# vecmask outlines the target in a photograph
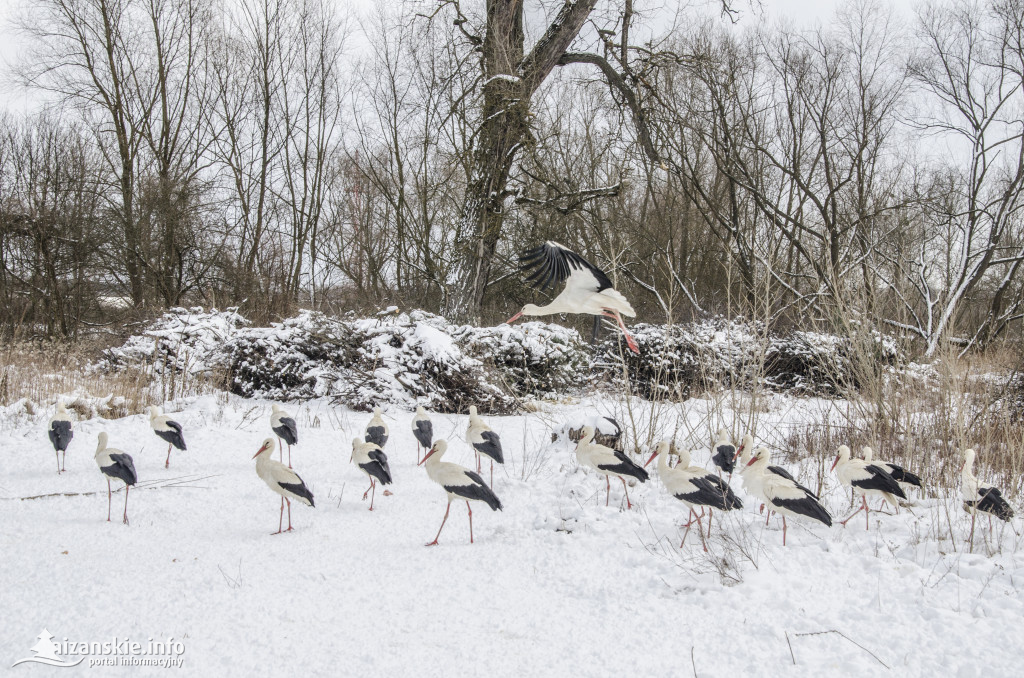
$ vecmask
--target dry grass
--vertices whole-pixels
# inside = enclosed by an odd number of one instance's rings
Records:
[[[68,343],[10,342],[0,352],[0,404],[5,407],[23,400],[29,414],[37,407],[52,405],[58,397],[64,397],[69,409],[74,409],[82,419],[100,414],[108,419],[141,412],[150,404],[162,404],[168,400],[215,391],[213,383],[175,374],[163,379],[151,364],[140,369],[105,372],[92,367],[103,347],[90,342]]]

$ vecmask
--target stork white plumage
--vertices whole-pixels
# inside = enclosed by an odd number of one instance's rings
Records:
[[[563,313],[584,314],[615,319],[623,333],[629,347],[635,353],[639,353],[638,346],[622,320],[622,316],[635,317],[635,312],[624,296],[616,290],[606,273],[563,245],[553,241],[547,241],[543,245],[523,253],[520,259],[522,271],[527,272],[535,268],[525,282],[543,291],[558,283],[565,283],[564,289],[549,304],[542,306],[527,304],[516,314],[507,321],[510,325],[522,316],[543,316]],[[597,326],[595,318],[595,336]]]
[[[774,511],[782,516],[783,526],[783,545],[786,544],[787,525],[786,517],[804,517],[819,521],[828,526],[832,526],[832,518],[815,494],[795,481],[788,473],[782,475],[770,469],[770,455],[767,448],[761,447],[756,450],[741,471],[745,487],[755,496],[761,499],[769,509],[769,514]]]
[[[441,461],[447,450],[447,442],[443,439],[434,441],[430,449],[418,465],[424,465],[428,476],[432,481],[440,485],[447,493],[448,503],[442,523],[434,540],[426,545],[430,546],[437,545],[439,537],[449,515],[451,502],[455,500],[462,500],[466,502],[469,520],[470,542],[473,543],[472,516],[470,501],[480,501],[485,503],[494,511],[502,510],[502,504],[489,486],[485,483],[479,474],[457,464]]]
[[[862,456],[865,462],[869,464],[873,463],[880,467],[892,476],[897,482],[906,494],[910,487],[916,487],[923,490],[923,485],[920,477],[915,474],[896,464],[890,462],[878,461],[873,461],[873,449],[867,445],[862,448]]]
[[[137,476],[131,456],[120,450],[108,447],[108,433],[100,432],[98,438],[98,444],[95,459],[102,473],[106,476],[108,485],[108,514],[107,523],[111,520],[110,516],[112,499],[111,480],[119,480],[125,484],[125,497],[123,519],[124,524],[130,524],[127,515],[127,507],[129,487],[137,483]]]
[[[745,434],[740,445],[737,449],[736,456],[741,462],[740,473],[744,488],[747,493],[757,497],[761,497],[759,485],[762,481],[761,467],[756,470],[748,466],[754,454],[754,442],[751,434]],[[818,501],[818,495],[798,482],[787,470],[780,466],[770,464],[770,454],[767,448],[760,448],[766,460],[763,469],[764,473],[775,475],[790,481]],[[766,526],[770,518],[773,510],[769,508],[766,517]],[[759,511],[764,511],[766,504],[762,503]]]
[[[863,509],[866,514],[866,529],[870,529],[869,508],[867,502],[868,495],[881,497],[884,501],[893,505],[898,505],[898,499],[906,499],[906,495],[897,482],[881,466],[851,457],[850,447],[841,444],[832,468],[842,484],[851,487],[854,494],[862,496],[862,506],[840,523],[844,525]]]
[[[629,476],[635,478],[640,482],[646,482],[650,476],[645,470],[630,459],[624,453],[593,442],[595,429],[590,425],[583,427],[581,437],[574,451],[580,464],[588,467],[605,476],[606,480],[606,506],[609,506],[610,486],[610,477],[618,477],[622,482],[627,502],[627,509],[632,508],[628,493],[628,488],[624,477]]]
[[[1003,498],[999,489],[989,483],[978,480],[973,472],[973,466],[976,455],[974,449],[969,449],[964,452],[965,460],[961,473],[961,492],[964,504],[964,508],[972,517],[969,541],[973,544],[973,540],[976,515],[979,511],[988,514],[990,533],[992,528],[991,518],[993,515],[1009,523],[1015,514],[1007,501]]]
[[[718,475],[698,466],[691,466],[691,454],[689,450],[683,449],[679,451],[679,461],[675,467],[669,467],[668,460],[670,446],[667,441],[661,441],[646,463],[645,467],[658,457],[657,467],[659,476],[669,493],[689,507],[689,517],[680,547],[682,548],[691,526],[696,521],[700,528],[705,506],[709,511],[708,537],[711,530],[711,512],[715,508],[725,511],[742,508],[742,504],[725,481]],[[699,516],[695,511],[698,506],[702,512]],[[700,535],[703,544],[704,540],[702,530]],[[704,551],[708,546],[704,542]]]
[[[256,461],[256,473],[267,485],[270,489],[281,496],[281,507],[279,519],[279,530],[273,534],[279,534],[284,531],[293,531],[290,514],[290,501],[294,499],[311,507],[315,507],[313,495],[299,475],[280,462],[273,460],[272,456],[276,443],[274,438],[267,438],[253,457]],[[283,530],[283,516],[286,502],[288,509],[289,526],[287,530]]]
[[[433,430],[432,423],[425,410],[422,406],[417,406],[416,412],[412,422],[412,430],[414,437],[417,441],[417,464],[421,461],[420,449],[426,450],[432,447],[433,441]]]
[[[182,426],[167,415],[162,415],[156,406],[149,406],[149,413],[150,424],[155,434],[168,443],[168,448],[167,457],[165,463],[165,468],[169,468],[169,462],[172,446],[180,450],[187,450],[183,435]]]
[[[270,417],[271,429],[288,447],[288,467],[292,469],[292,464],[290,454],[290,447],[298,443],[297,428],[295,420],[284,410],[275,403],[272,406],[272,411]],[[280,454],[280,459],[283,463],[284,451],[284,447],[282,444]]]
[[[367,475],[371,482],[371,486],[364,492],[363,501],[372,490],[371,503],[368,510],[373,511],[375,494],[375,487],[377,480],[383,485],[392,484],[392,477],[387,457],[381,448],[373,442],[362,441],[358,438],[354,438],[352,454],[350,460]]]
[[[382,412],[380,407],[373,407],[373,416],[367,426],[365,432],[365,441],[375,443],[378,447],[383,448],[387,441],[389,436],[389,429],[382,416]]]
[[[64,463],[66,459],[66,451],[73,437],[73,423],[63,402],[58,400],[56,407],[56,412],[49,422],[48,431],[48,436],[54,448],[57,459],[58,474],[65,472]]]
[[[717,438],[714,444],[714,453],[712,457],[712,461],[717,468],[723,473],[731,474],[735,471],[736,446],[732,444],[728,430],[723,428],[718,431]]]
[[[490,484],[493,485],[493,467],[495,460],[500,464],[504,464],[503,452],[499,435],[490,428],[482,418],[478,416],[476,406],[472,405],[469,409],[469,422],[465,438],[475,451],[477,464],[477,473],[481,472],[481,454],[491,458],[490,473]]]

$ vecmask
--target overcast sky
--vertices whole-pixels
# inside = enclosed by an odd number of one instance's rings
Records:
[[[738,7],[742,10],[741,26],[781,19],[799,26],[813,26],[818,23],[826,24],[836,8],[847,0],[738,0]],[[4,76],[0,84],[0,98],[5,109],[17,111],[30,110],[37,98],[9,84],[10,67],[17,61],[19,50],[23,45],[18,34],[13,29],[11,23],[19,8],[30,4],[33,0],[0,0],[0,66]],[[652,12],[659,6],[665,7],[665,15],[671,15],[671,9],[680,4],[698,5],[704,0],[635,0],[635,4],[642,13]],[[343,6],[359,11],[366,11],[372,8],[375,0],[333,0]],[[888,0],[896,11],[910,18],[912,8],[918,2],[909,0]],[[552,6],[558,4],[549,0],[526,0],[528,5],[537,5],[543,1]],[[470,7],[474,2],[482,4],[483,0],[463,0],[463,6]],[[719,0],[706,0],[712,8]],[[433,0],[423,0],[424,5],[433,5]],[[618,0],[605,0],[611,6]]]

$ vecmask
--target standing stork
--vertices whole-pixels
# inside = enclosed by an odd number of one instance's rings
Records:
[[[168,443],[168,448],[167,457],[165,463],[165,468],[169,468],[169,462],[172,446],[180,450],[187,450],[186,445],[182,433],[182,426],[177,422],[172,420],[166,415],[161,415],[157,406],[149,406],[150,413],[149,417],[151,426],[155,434]]]
[[[442,523],[434,540],[425,545],[429,546],[438,545],[438,539],[449,515],[451,502],[455,500],[462,500],[466,502],[469,520],[470,542],[473,543],[472,516],[470,501],[483,501],[494,511],[502,510],[502,505],[499,499],[478,474],[457,464],[440,461],[447,450],[447,442],[443,438],[435,441],[430,449],[418,465],[424,465],[428,476],[432,481],[440,485],[447,493],[448,503]]]
[[[477,472],[481,472],[481,454],[485,455],[491,459],[490,476],[490,484],[493,485],[493,467],[495,460],[500,464],[504,463],[502,447],[499,435],[491,429],[477,413],[476,405],[471,405],[469,409],[469,422],[466,434],[466,440],[473,448],[476,454]]]
[[[877,461],[873,463],[880,467],[892,476],[904,491],[905,494],[911,485],[923,490],[923,485],[920,477],[898,465],[888,462]],[[871,464],[873,459],[873,451],[871,447],[866,446],[862,448],[862,456],[865,462]]]
[[[274,433],[288,446],[288,467],[292,468],[290,453],[290,447],[298,443],[297,428],[295,420],[284,410],[275,403],[272,406],[272,410],[270,418],[271,428]],[[282,444],[280,454],[280,459],[283,463],[284,447]]]
[[[373,407],[373,416],[367,426],[365,432],[365,441],[375,443],[378,447],[383,448],[387,441],[389,436],[389,430],[387,425],[383,419],[380,407]]]
[[[58,400],[56,408],[56,412],[49,422],[48,436],[54,448],[57,459],[58,474],[65,470],[64,465],[66,458],[66,451],[73,436],[73,429],[72,422],[63,402]]]
[[[577,445],[575,452],[580,464],[588,466],[606,477],[606,506],[609,506],[610,486],[610,477],[614,476],[620,479],[623,483],[628,509],[632,508],[631,502],[628,495],[628,489],[624,476],[634,477],[641,483],[646,482],[650,476],[645,470],[630,459],[624,453],[593,442],[595,431],[593,427],[588,425],[583,428],[582,435]]]
[[[616,290],[606,273],[563,245],[553,241],[548,241],[537,248],[524,252],[520,258],[520,269],[525,273],[535,269],[525,282],[543,291],[556,284],[565,282],[565,286],[561,293],[545,306],[527,304],[507,322],[511,324],[521,316],[540,316],[566,313],[595,315],[594,339],[596,339],[600,316],[616,319],[631,351],[639,353],[638,345],[623,323],[622,316],[635,317],[635,312],[624,296]]]
[[[689,517],[680,547],[682,548],[693,521],[697,522],[700,530],[705,507],[709,508],[708,538],[711,530],[711,512],[715,508],[725,511],[742,508],[742,504],[725,481],[721,477],[698,466],[690,466],[691,452],[685,449],[678,451],[679,461],[675,467],[669,467],[668,460],[670,446],[667,441],[661,441],[646,463],[645,467],[658,457],[658,474],[669,493],[689,507]],[[695,512],[695,507],[700,507],[702,513],[698,516]],[[704,543],[704,551],[708,548]],[[701,537],[703,542],[703,531]]]
[[[740,472],[744,488],[747,493],[760,498],[761,492],[759,486],[762,480],[761,470],[768,474],[774,475],[787,480],[816,500],[820,500],[819,496],[808,488],[800,483],[783,467],[770,464],[770,454],[766,447],[759,448],[758,452],[764,455],[764,466],[756,469],[749,466],[754,454],[752,436],[746,434],[743,438],[741,444],[737,450],[736,457],[740,459],[741,465]],[[766,518],[766,526],[773,511],[769,508]],[[766,504],[762,503],[759,511],[764,511]]]
[[[422,406],[417,406],[416,412],[412,422],[412,431],[414,436],[417,441],[417,463],[420,463],[420,449],[427,450],[432,447],[433,439],[433,430],[432,423],[425,410]]]
[[[866,529],[870,529],[869,508],[867,502],[867,495],[879,496],[887,503],[898,506],[898,499],[906,499],[906,495],[894,478],[879,466],[860,459],[851,458],[849,446],[840,445],[832,469],[842,484],[850,487],[854,494],[862,496],[862,506],[839,524],[844,525],[863,509],[866,515]]]
[[[290,512],[290,503],[292,498],[311,507],[315,507],[313,495],[299,475],[282,463],[271,459],[276,444],[274,438],[267,438],[253,457],[256,461],[256,473],[267,485],[270,489],[281,496],[281,507],[279,519],[279,530],[273,534],[279,534],[285,531],[292,531]],[[286,501],[288,508],[289,528],[282,530],[284,510]]]
[[[712,460],[715,466],[723,473],[727,473],[731,476],[735,469],[736,446],[731,443],[729,433],[724,427],[718,431],[716,443],[714,445],[714,453]]]
[[[108,437],[107,432],[99,432],[98,443],[95,459],[100,470],[107,478],[108,488],[108,515],[107,522],[110,522],[111,505],[112,501],[111,479],[122,481],[125,485],[125,498],[123,518],[123,523],[127,525],[129,521],[127,514],[127,507],[129,488],[137,483],[137,477],[132,458],[129,454],[117,449],[107,447]]]
[[[741,471],[744,478],[744,487],[749,489],[753,495],[761,499],[769,508],[769,514],[774,511],[782,516],[783,526],[783,543],[785,547],[787,530],[786,517],[804,517],[816,520],[830,527],[832,523],[832,517],[820,502],[817,496],[808,489],[798,483],[787,473],[783,475],[771,470],[768,448],[760,447],[756,451]]]
[[[362,499],[366,500],[367,494],[373,493],[369,510],[372,511],[375,495],[375,482],[380,481],[382,485],[392,484],[392,477],[388,462],[387,456],[379,446],[372,442],[362,441],[354,437],[352,452],[350,459],[355,464],[367,475],[371,482],[371,486],[365,491]]]
[[[1007,501],[1003,498],[999,489],[988,483],[978,480],[973,473],[973,465],[975,458],[975,452],[972,448],[964,452],[965,461],[961,474],[961,491],[964,510],[971,514],[972,518],[969,542],[973,543],[976,513],[980,511],[989,515],[990,533],[992,528],[991,517],[994,515],[1000,519],[1009,522],[1015,514]]]

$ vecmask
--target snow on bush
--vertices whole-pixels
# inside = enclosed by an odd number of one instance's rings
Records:
[[[103,355],[105,366],[115,369],[131,366],[152,365],[157,372],[163,374],[167,369],[194,374],[202,374],[216,367],[217,349],[236,334],[240,328],[248,326],[249,322],[232,308],[221,311],[214,309],[206,311],[200,306],[189,309],[177,307],[171,309],[155,320],[140,334],[131,336],[122,346],[106,350]]]
[[[418,403],[440,412],[463,412],[474,403],[485,413],[515,412],[521,399],[572,395],[609,373],[613,380],[621,378],[620,354],[633,387],[646,399],[685,399],[691,392],[722,386],[749,387],[760,384],[772,389],[833,396],[859,384],[853,363],[854,345],[849,339],[806,331],[774,336],[755,323],[720,318],[671,326],[639,324],[631,328],[641,349],[638,356],[626,350],[617,333],[595,348],[584,343],[576,330],[540,322],[482,327],[449,324],[444,318],[421,311],[383,313],[371,318],[333,318],[311,310],[267,327],[253,327],[234,310],[176,309],[170,310],[120,347],[106,351],[105,362],[114,369],[130,365],[155,365],[161,375],[168,369],[198,373],[228,374],[228,388],[238,395],[284,400],[331,397],[359,411],[384,403],[414,408]],[[870,365],[891,365],[902,359],[893,341],[878,336],[859,349]]]

